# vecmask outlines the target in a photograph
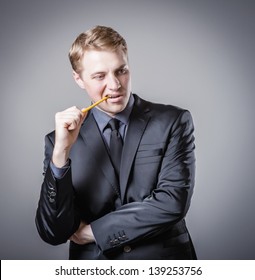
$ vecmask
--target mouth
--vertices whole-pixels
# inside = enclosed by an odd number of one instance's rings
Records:
[[[122,95],[118,94],[112,94],[107,96],[109,96],[109,99],[107,99],[115,102],[119,101],[122,97]]]
[[[116,98],[122,96],[119,94],[111,94],[107,95],[108,97],[112,99],[112,98]]]

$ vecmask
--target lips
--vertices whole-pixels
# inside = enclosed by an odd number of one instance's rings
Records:
[[[108,95],[110,96],[108,100],[108,101],[113,102],[119,102],[123,97],[124,96],[117,94],[119,95],[115,94],[110,94],[112,95]]]
[[[122,95],[117,94],[119,95],[115,94],[110,94],[108,95],[110,99],[112,99],[120,97]]]

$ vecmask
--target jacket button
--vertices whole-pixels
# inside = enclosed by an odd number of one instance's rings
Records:
[[[126,245],[128,246],[124,246],[123,251],[126,253],[132,252],[130,251],[132,250],[130,246]]]
[[[52,191],[49,192],[50,197],[52,197],[56,196],[56,192]]]

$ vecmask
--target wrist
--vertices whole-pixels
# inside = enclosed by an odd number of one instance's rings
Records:
[[[52,161],[54,165],[58,168],[62,168],[67,162],[69,158],[69,150],[65,150],[59,149],[56,147],[54,147],[52,158]]]

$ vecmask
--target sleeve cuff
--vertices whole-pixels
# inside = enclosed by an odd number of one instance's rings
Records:
[[[63,167],[60,168],[56,167],[52,161],[50,161],[50,167],[53,174],[56,179],[62,179],[65,175],[68,170],[69,170],[70,166],[70,159],[68,159],[66,163]]]

